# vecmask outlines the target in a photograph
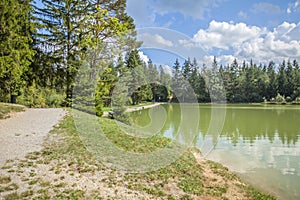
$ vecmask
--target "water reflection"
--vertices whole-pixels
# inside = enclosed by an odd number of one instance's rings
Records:
[[[159,134],[178,140],[184,144],[195,146],[201,149],[205,141],[211,141],[216,145],[208,158],[222,163],[227,166],[232,170],[242,174],[250,183],[257,185],[266,190],[274,194],[281,199],[300,199],[300,194],[298,190],[300,187],[300,126],[299,121],[300,111],[300,107],[294,106],[230,105],[226,106],[226,118],[221,135],[208,133],[209,128],[211,124],[212,110],[211,105],[187,105],[168,104],[155,108],[158,113],[160,108],[166,111],[165,119],[160,119],[160,115],[154,115],[160,121],[165,121]],[[139,125],[144,125],[151,121],[148,114],[150,110],[145,110],[142,114],[132,113],[132,118],[138,121]],[[186,114],[182,120],[182,112],[189,112],[199,110],[199,114],[200,118],[197,127],[189,125],[195,123],[193,117]],[[148,115],[148,119],[143,116]],[[151,125],[155,128],[155,123]],[[193,140],[193,144],[188,143]]]

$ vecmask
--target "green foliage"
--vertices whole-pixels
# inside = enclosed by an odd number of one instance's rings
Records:
[[[278,93],[275,99],[276,102],[279,103],[284,103],[285,101],[285,100],[284,96],[283,96]]]
[[[22,94],[18,99],[18,103],[30,107],[42,108],[47,107],[60,107],[64,102],[64,97],[62,94],[58,94],[54,89],[46,88],[40,88],[42,87],[36,85],[33,81],[32,85],[27,88],[25,88]]]
[[[0,87],[4,94],[14,95],[19,95],[20,91],[25,84],[25,81],[22,76],[27,71],[32,59],[34,54],[34,50],[30,48],[30,44],[32,43],[32,39],[30,34],[33,25],[30,20],[31,16],[31,8],[30,1],[6,0],[0,3],[0,48]]]
[[[191,65],[190,59],[187,59],[181,67],[177,59],[173,68],[172,90],[176,90],[176,97],[174,97],[175,101],[179,99],[183,100],[183,95],[186,88],[186,84],[183,80],[187,81],[193,89],[199,102],[207,102],[212,100],[225,99],[222,91],[226,91],[226,100],[231,103],[242,102],[248,103],[257,102],[277,102],[276,99],[277,94],[287,97],[284,101],[280,100],[280,102],[293,102],[300,94],[300,73],[299,66],[296,60],[292,62],[288,61],[287,64],[284,60],[277,73],[275,69],[276,64],[272,61],[267,65],[257,65],[251,61],[247,63],[244,61],[242,65],[238,64],[236,58],[231,65],[223,66],[218,64],[215,58],[210,69],[204,65],[200,70],[195,59]]]

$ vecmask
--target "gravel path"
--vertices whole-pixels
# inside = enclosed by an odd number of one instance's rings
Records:
[[[16,158],[20,159],[24,158],[27,153],[41,150],[42,146],[41,145],[47,135],[54,125],[56,125],[63,117],[67,112],[63,109],[57,109],[52,108],[50,109],[26,109],[26,111],[14,114],[12,117],[4,120],[0,120],[0,167],[4,165],[7,160]]]

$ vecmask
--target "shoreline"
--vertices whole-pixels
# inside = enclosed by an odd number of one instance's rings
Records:
[[[138,105],[132,108],[129,107],[128,109],[127,107],[125,112],[131,112],[147,109],[152,108],[166,103],[164,102],[158,102],[160,103],[155,103],[148,105]],[[109,111],[104,111],[102,117],[108,117],[109,115]]]
[[[173,163],[156,171],[152,171],[141,173],[126,173],[110,168],[101,162],[101,160],[95,159],[95,155],[87,150],[79,135],[73,133],[76,129],[73,117],[68,113],[59,125],[55,126],[44,142],[43,149],[40,151],[30,153],[22,160],[9,160],[0,170],[2,182],[0,182],[0,188],[4,188],[0,193],[0,197],[15,199],[27,198],[48,199],[60,197],[69,198],[77,196],[80,199],[93,199],[97,198],[101,199],[139,199],[143,198],[148,199],[210,199],[214,200],[225,199],[257,199],[257,197],[261,197],[265,199],[274,199],[266,193],[261,193],[259,189],[255,188],[241,180],[239,176],[235,174],[219,163],[204,159],[197,159],[198,149],[187,150],[180,158]],[[118,127],[111,119],[103,118],[99,118],[99,122],[103,129],[103,131],[107,131],[107,136],[114,144],[118,143],[118,147],[142,153],[150,152],[167,144],[168,139],[158,137],[154,140],[135,139],[122,132],[118,131]],[[161,104],[154,104],[146,107],[153,107]],[[83,114],[89,116],[89,113]]]

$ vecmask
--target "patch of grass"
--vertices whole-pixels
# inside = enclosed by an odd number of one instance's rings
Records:
[[[5,192],[9,191],[16,190],[18,189],[18,185],[15,183],[11,183],[11,184],[4,186],[0,186],[0,192]]]
[[[13,192],[13,193],[8,194],[5,196],[4,197],[5,200],[16,200],[22,198],[20,196],[17,192]]]
[[[35,185],[36,184],[41,180],[37,179],[32,179],[34,180],[31,180],[27,183],[30,185]]]
[[[11,177],[7,176],[4,176],[0,175],[0,184],[6,184],[10,182],[11,182]]]
[[[83,194],[85,194],[84,191],[80,190],[76,190],[68,189],[70,190],[65,190],[62,192],[57,194],[54,198],[57,199],[83,199],[85,195]]]
[[[113,120],[105,118],[100,118],[99,121],[100,126],[102,130],[110,141],[120,148],[124,149],[126,151],[141,153],[151,152],[156,150],[167,146],[171,141],[171,140],[160,136],[156,136],[145,138],[136,137],[129,135],[125,133],[121,130],[120,129],[117,123]]]
[[[249,199],[258,200],[276,200],[276,198],[269,194],[267,194],[263,193],[256,189],[251,186],[247,185],[240,185],[238,186],[242,188],[242,189],[246,191],[247,195],[248,198],[249,196]]]
[[[10,113],[15,112],[20,112],[25,110],[25,107],[20,105],[12,104],[4,103],[0,103],[0,119],[3,119],[8,118]]]
[[[10,169],[14,166],[10,165],[5,165],[0,168],[2,169]]]

